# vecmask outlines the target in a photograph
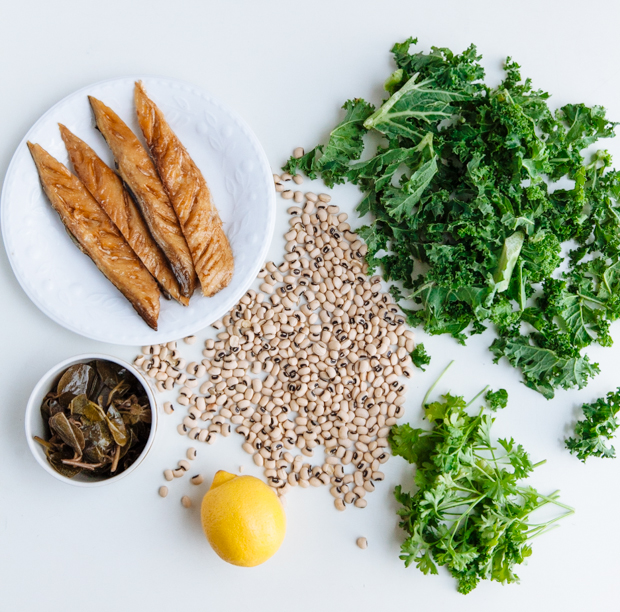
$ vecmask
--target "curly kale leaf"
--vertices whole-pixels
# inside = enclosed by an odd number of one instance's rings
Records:
[[[497,391],[493,391],[489,390],[485,395],[485,399],[488,406],[491,410],[503,409],[507,406],[508,398],[508,392],[502,388]]]
[[[425,135],[424,124],[431,124],[448,119],[454,114],[455,107],[451,106],[452,102],[468,100],[469,96],[464,93],[441,88],[435,78],[420,79],[419,73],[414,73],[404,85],[397,91],[378,109],[364,121],[364,127],[369,130],[374,129],[380,132],[389,138],[403,137],[415,143],[419,142]]]
[[[460,53],[434,47],[428,52],[414,50],[417,40],[410,38],[392,48],[396,68],[385,82],[386,98],[376,111],[363,101],[351,101],[346,104],[347,117],[332,133],[328,143],[317,147],[298,160],[290,160],[287,169],[322,177],[328,185],[344,181],[358,185],[364,195],[356,210],[373,217],[360,232],[368,247],[366,258],[370,271],[381,270],[386,281],[399,283],[399,298],[413,300],[416,309],[406,310],[409,325],[421,325],[430,334],[450,334],[463,345],[468,336],[492,327],[499,335],[490,348],[498,360],[502,355],[522,372],[524,383],[551,399],[557,388],[583,387],[598,370],[583,351],[594,343],[611,346],[610,324],[620,317],[620,173],[612,169],[611,155],[603,149],[586,158],[587,148],[613,135],[617,124],[607,119],[604,107],[570,103],[553,113],[548,106],[549,94],[522,77],[519,64],[507,57],[504,80],[496,86],[487,85],[475,45]],[[366,131],[382,137],[382,143],[361,163]],[[578,245],[565,258],[562,251],[568,240]],[[561,178],[573,186],[557,188]]]
[[[291,157],[283,169],[295,175],[298,169],[303,171],[311,177],[316,178],[317,173],[321,175],[324,181],[331,187],[337,183],[343,183],[351,161],[359,159],[364,148],[363,137],[367,130],[364,126],[364,122],[373,111],[374,106],[361,99],[346,101],[342,108],[346,111],[346,116],[330,134],[328,143],[323,147],[317,147],[299,159]]]
[[[584,402],[582,409],[585,418],[577,422],[575,426],[575,436],[566,440],[566,447],[583,462],[590,457],[615,458],[615,448],[609,444],[619,426],[617,416],[620,411],[620,387],[615,391],[609,392],[605,398],[600,398],[590,404]]]
[[[598,363],[591,364],[587,356],[566,358],[560,357],[555,351],[532,344],[526,336],[519,336],[511,338],[496,338],[490,348],[495,356],[493,361],[497,362],[503,355],[515,367],[521,369],[525,384],[549,399],[554,398],[555,388],[561,387],[565,389],[585,387],[590,378],[599,373]]]

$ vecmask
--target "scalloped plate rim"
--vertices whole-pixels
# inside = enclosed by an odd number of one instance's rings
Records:
[[[61,326],[79,335],[102,342],[130,346],[169,342],[192,334],[207,327],[227,313],[250,288],[263,264],[273,236],[275,225],[276,200],[275,191],[268,191],[269,199],[267,203],[269,217],[267,231],[262,246],[247,282],[211,315],[196,322],[178,326],[178,330],[155,338],[153,334],[160,334],[146,326],[136,313],[139,323],[145,326],[143,338],[133,338],[129,340],[122,340],[92,331],[74,328],[66,321],[61,320],[42,303],[37,296],[33,295],[28,284],[17,274],[17,266],[9,247],[11,239],[8,239],[6,218],[8,214],[5,202],[10,185],[10,179],[18,162],[18,154],[25,145],[31,133],[47,120],[54,110],[68,99],[86,93],[93,88],[120,81],[155,79],[190,88],[218,106],[242,127],[244,133],[254,145],[265,176],[271,182],[272,172],[266,153],[254,132],[241,116],[225,104],[221,102],[208,91],[185,80],[154,75],[141,74],[115,77],[93,82],[70,93],[53,104],[28,130],[17,146],[6,171],[0,196],[0,223],[5,251],[14,274],[22,289],[34,304],[47,316]]]

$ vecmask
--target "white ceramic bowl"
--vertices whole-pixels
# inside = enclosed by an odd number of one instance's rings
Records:
[[[101,354],[83,354],[66,359],[59,363],[44,374],[32,391],[27,404],[25,415],[25,431],[29,447],[38,463],[50,474],[59,480],[75,486],[86,487],[102,486],[118,481],[131,473],[142,463],[152,447],[156,434],[158,419],[156,400],[148,382],[142,372],[129,363],[112,356]],[[143,386],[149,401],[152,416],[151,429],[145,448],[132,465],[116,476],[98,479],[85,477],[81,473],[73,478],[67,478],[56,471],[49,463],[42,447],[33,439],[35,435],[45,439],[46,433],[40,410],[41,405],[45,396],[57,383],[61,374],[71,365],[88,362],[96,359],[106,360],[121,365],[132,373]]]

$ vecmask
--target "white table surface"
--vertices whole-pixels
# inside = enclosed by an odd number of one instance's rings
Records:
[[[281,550],[268,564],[249,570],[221,563],[203,538],[197,505],[215,470],[246,466],[246,473],[258,474],[235,435],[212,446],[200,445],[196,465],[207,476],[203,487],[191,487],[186,479],[172,482],[168,499],[157,497],[163,470],[182,458],[189,442],[175,432],[181,415],[162,415],[153,453],[135,473],[113,486],[86,491],[60,483],[41,470],[30,454],[23,433],[23,412],[29,392],[43,372],[62,359],[81,352],[104,352],[131,359],[136,350],[89,341],[63,329],[39,312],[18,285],[2,248],[0,266],[0,609],[9,611],[200,610],[399,610],[549,610],[620,610],[620,532],[616,519],[620,496],[620,460],[593,460],[584,467],[562,445],[583,401],[591,401],[619,384],[620,346],[589,351],[603,372],[582,392],[559,392],[551,403],[520,384],[519,374],[504,363],[493,366],[487,347],[493,339],[489,332],[462,347],[445,337],[423,338],[434,362],[425,374],[416,374],[407,398],[407,418],[418,424],[422,395],[451,357],[457,362],[440,388],[471,397],[487,383],[508,388],[510,406],[498,415],[494,434],[514,436],[537,460],[548,459],[531,480],[544,493],[560,488],[563,500],[578,510],[558,528],[535,542],[532,558],[518,570],[521,585],[483,584],[465,598],[456,592],[454,581],[444,572],[428,578],[414,568],[405,569],[398,556],[402,534],[397,525],[392,486],[411,477],[412,469],[397,457],[385,464],[386,479],[368,499],[368,509],[336,513],[327,488],[294,490],[288,496],[288,532]],[[446,45],[458,52],[475,41],[492,78],[498,78],[501,59],[511,54],[537,86],[554,93],[553,103],[581,102],[606,105],[611,118],[620,119],[620,45],[617,34],[620,9],[614,1],[447,1],[421,2],[414,0],[288,2],[119,0],[105,2],[23,0],[3,3],[0,21],[0,177],[24,133],[48,107],[74,90],[105,78],[142,73],[180,78],[201,85],[241,114],[254,129],[276,169],[296,146],[312,147],[338,119],[340,104],[357,95],[378,103],[383,81],[392,69],[389,51],[393,43],[417,34],[423,48]],[[281,258],[286,205],[279,199],[278,223],[270,257]],[[333,201],[351,213],[358,195],[353,187],[338,187]],[[187,492],[196,503],[186,511],[178,501]],[[605,143],[620,163],[620,141]],[[359,551],[354,540],[366,535],[370,548]],[[615,324],[611,335],[620,339],[620,325]],[[186,355],[200,354],[196,344]]]

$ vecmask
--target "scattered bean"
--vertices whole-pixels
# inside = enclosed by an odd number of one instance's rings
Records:
[[[286,254],[282,263],[267,262],[259,274],[260,291],[249,290],[228,314],[212,325],[218,336],[206,340],[202,361],[185,362],[174,344],[144,346],[135,364],[154,377],[163,390],[179,389],[177,403],[187,407],[187,415],[178,427],[179,434],[210,444],[234,431],[243,437],[243,449],[252,456],[253,463],[264,470],[268,483],[281,498],[291,487],[328,486],[336,508],[341,511],[348,505],[365,508],[367,496],[384,477],[380,467],[390,456],[387,438],[391,426],[403,415],[406,386],[398,377],[412,378],[409,353],[415,346],[413,333],[403,328],[402,316],[389,295],[382,292],[379,277],[367,278],[364,257],[366,246],[351,230],[345,214],[332,204],[330,195],[288,190],[283,183],[292,179],[299,185],[301,180],[286,173],[274,176],[275,186],[285,199],[293,199],[295,204],[288,209],[290,226],[286,234]],[[182,476],[190,467],[189,461],[181,460],[176,470],[165,470],[166,479]],[[197,454],[192,446],[186,456],[192,461]],[[190,479],[194,485],[203,480],[199,473]],[[163,410],[172,412],[172,403],[166,402]],[[322,457],[318,465],[312,465],[314,456]],[[186,337],[185,343],[195,343],[196,337]]]

